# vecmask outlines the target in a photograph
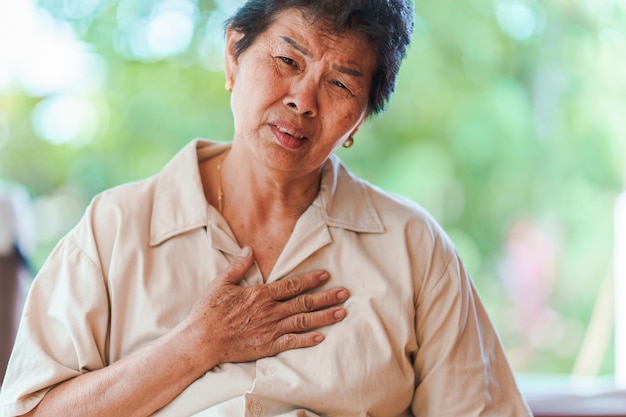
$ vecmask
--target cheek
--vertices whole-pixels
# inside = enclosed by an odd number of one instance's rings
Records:
[[[243,124],[249,124],[249,120],[253,114],[257,113],[261,104],[263,94],[259,92],[261,84],[256,80],[254,75],[243,73],[239,73],[235,85],[231,94],[231,108],[233,115],[235,126],[240,126]]]
[[[338,141],[342,143],[349,136],[356,125],[357,121],[355,117],[356,110],[352,108],[348,111],[344,112],[334,121],[335,129],[335,134]]]
[[[265,64],[254,66],[250,65],[243,71],[239,73],[239,80],[238,91],[236,91],[236,98],[238,107],[247,109],[247,115],[263,112],[266,107],[279,99],[282,90],[281,78],[272,67]]]
[[[267,89],[268,84],[276,82],[282,75],[279,67],[273,59],[267,56],[256,57],[248,62],[240,75],[246,79],[245,84],[252,89]]]

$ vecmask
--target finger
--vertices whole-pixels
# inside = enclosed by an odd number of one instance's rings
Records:
[[[283,335],[276,339],[272,347],[273,352],[271,353],[274,355],[287,350],[310,347],[314,346],[320,343],[324,340],[324,335],[318,332],[312,332],[310,333],[291,333]]]
[[[267,290],[271,298],[277,301],[281,301],[286,300],[310,290],[314,289],[323,285],[331,278],[327,271],[315,271],[309,273],[297,276],[286,278],[273,283],[267,284]]]
[[[219,276],[218,279],[221,283],[238,285],[239,284],[252,265],[253,261],[252,251],[249,246],[244,246],[241,251],[237,256]]]
[[[345,302],[350,295],[347,289],[342,287],[337,287],[321,292],[310,294],[304,294],[293,298],[283,303],[289,313],[293,314],[316,311],[338,304]]]
[[[306,332],[318,328],[333,324],[341,321],[347,316],[347,311],[341,307],[336,307],[328,309],[317,311],[310,313],[302,313],[291,316],[281,321],[279,325],[280,332],[287,334],[296,332],[299,333]]]

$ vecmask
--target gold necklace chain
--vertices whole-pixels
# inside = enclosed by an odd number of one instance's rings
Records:
[[[223,211],[223,199],[224,195],[222,183],[222,164],[228,152],[228,150],[227,149],[221,156],[219,160],[217,168],[218,176],[218,210],[221,215]]]

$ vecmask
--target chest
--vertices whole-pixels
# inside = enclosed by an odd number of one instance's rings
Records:
[[[381,243],[355,234],[343,235],[332,234],[323,236],[314,233],[294,241],[289,241],[275,263],[274,271],[268,276],[287,276],[316,269],[326,269],[332,275],[328,287],[343,285],[351,291],[351,298],[344,304],[348,314],[344,322],[320,329],[326,336],[324,343],[312,348],[289,351],[245,365],[246,373],[239,369],[245,364],[229,364],[216,373],[209,373],[196,383],[204,386],[201,408],[216,406],[232,397],[233,392],[223,395],[213,387],[223,385],[224,377],[238,386],[248,399],[261,401],[266,409],[278,408],[286,412],[294,407],[303,407],[327,415],[364,415],[363,409],[371,416],[399,415],[407,408],[412,398],[415,378],[411,358],[412,353],[416,350],[414,294],[410,263],[405,256],[380,257]],[[112,310],[127,310],[122,321],[112,320],[111,340],[119,357],[139,347],[141,343],[166,332],[184,318],[209,281],[227,265],[231,255],[203,241],[200,234],[190,244],[174,241],[155,249],[150,258],[154,266],[141,270],[133,267],[118,273],[128,278],[118,289],[118,293],[131,294],[126,300],[132,300],[134,307],[118,305],[125,302],[123,297],[112,297]],[[253,269],[243,285],[254,285],[262,282],[261,272]],[[132,333],[136,345],[128,337]]]
[[[253,250],[255,261],[259,269],[264,282],[266,282],[292,234],[294,223],[289,222],[279,223],[252,226],[251,224],[235,223],[231,226],[236,239],[240,246],[250,246]]]

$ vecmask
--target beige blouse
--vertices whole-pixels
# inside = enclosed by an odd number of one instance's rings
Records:
[[[290,351],[254,362],[220,365],[197,380],[154,416],[436,416],[531,416],[519,392],[499,340],[454,247],[436,222],[418,205],[385,192],[352,176],[334,156],[325,165],[319,195],[299,220],[268,281],[315,269],[327,269],[332,276],[328,286],[346,286],[352,295],[345,304],[348,314],[342,322],[320,329],[327,335],[323,343],[311,348]],[[185,317],[210,280],[223,270],[240,249],[226,221],[205,200],[197,163],[223,152],[229,145],[196,140],[189,144],[156,176],[107,191],[95,197],[78,225],[59,243],[33,282],[0,398],[0,416],[15,416],[31,410],[53,385],[86,372],[109,365],[166,333]],[[242,285],[262,284],[259,270],[253,267]]]

